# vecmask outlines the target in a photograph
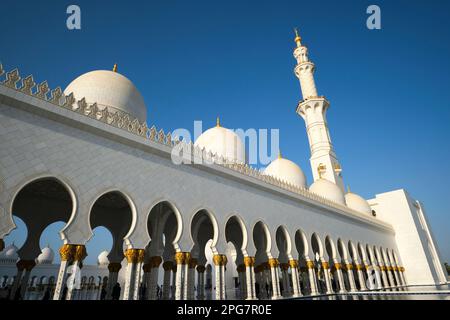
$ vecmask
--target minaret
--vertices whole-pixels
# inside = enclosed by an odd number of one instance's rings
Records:
[[[341,167],[338,161],[332,145],[326,119],[326,112],[329,106],[328,100],[322,96],[318,96],[317,90],[315,85],[314,76],[315,67],[314,63],[309,60],[307,47],[301,43],[301,38],[298,33],[295,29],[295,36],[296,47],[293,54],[298,63],[294,70],[297,77],[299,78],[303,99],[298,103],[296,112],[304,119],[311,151],[311,156],[310,160],[314,181],[324,178],[336,184],[345,192],[341,172]]]

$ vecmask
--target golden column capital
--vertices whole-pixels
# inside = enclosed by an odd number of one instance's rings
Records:
[[[166,261],[163,263],[163,267],[164,271],[168,271],[173,269],[173,265],[174,265],[172,261]]]
[[[399,271],[404,272],[405,270],[405,269],[402,265],[400,268],[399,266]]]
[[[186,263],[185,254],[185,252],[176,252],[174,256],[174,257],[176,264],[183,265]]]
[[[288,264],[290,263],[281,263],[279,264],[280,268],[284,271],[287,271],[288,270],[290,265]]]
[[[307,260],[306,263],[307,268],[310,269],[314,269],[314,262],[310,260]]]
[[[226,266],[228,261],[227,257],[225,254],[223,255],[222,256],[223,265]]]
[[[356,264],[356,270],[357,270],[359,271],[363,269],[363,266],[360,264]]]
[[[61,261],[69,261],[69,262],[73,260],[75,252],[75,245],[71,244],[65,244],[60,247],[59,251],[61,259]]]
[[[399,271],[397,266],[393,266],[393,270],[395,271]]]
[[[269,268],[275,268],[279,266],[279,264],[278,259],[274,258],[270,258],[267,263],[269,263],[267,264],[271,267]]]
[[[341,264],[336,262],[335,264],[334,262],[334,267],[337,271],[338,270],[342,269],[342,265]]]
[[[247,256],[246,256],[244,258],[244,266],[247,267],[254,267],[255,261],[255,257]]]
[[[17,267],[19,271],[24,271],[22,270],[31,271],[32,269],[36,264],[35,260],[24,260],[20,259],[16,264]]]
[[[144,249],[127,249],[124,254],[126,258],[128,263],[141,263],[144,261],[145,251]]]
[[[196,267],[197,263],[197,259],[193,258],[191,258],[189,262],[189,268],[192,269]]]
[[[370,267],[369,265],[364,265],[365,268],[368,272]]]
[[[213,254],[213,262],[215,266],[221,266],[223,263],[223,256],[219,254],[215,254],[214,256]]]
[[[323,269],[329,269],[329,263],[327,261],[323,261],[322,264]]]
[[[81,262],[87,255],[86,249],[84,245],[76,245],[73,259],[76,261]]]
[[[185,252],[184,255],[185,259],[185,263],[184,264],[188,265],[188,267],[191,261],[192,257],[192,256],[190,252]]]
[[[345,265],[345,268],[350,271],[351,270],[353,270],[353,265],[349,263]]]
[[[162,258],[159,256],[151,256],[149,260],[150,268],[158,268],[162,262]]]
[[[198,273],[204,273],[206,269],[205,266],[201,265],[198,265],[196,269]]]
[[[110,264],[109,262],[108,268],[109,272],[113,273],[117,273],[122,268],[121,263],[117,262],[111,262]]]
[[[298,260],[294,259],[290,259],[288,262],[289,267],[291,267],[291,269],[297,269],[299,265]]]

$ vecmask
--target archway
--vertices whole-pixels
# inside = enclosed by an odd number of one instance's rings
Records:
[[[270,257],[270,252],[271,240],[269,231],[267,226],[263,221],[259,221],[254,225],[252,234],[253,236],[253,241],[256,249],[255,260],[255,275],[256,285],[255,283],[256,290],[259,299],[267,299],[273,295],[272,282],[270,267],[268,261]]]

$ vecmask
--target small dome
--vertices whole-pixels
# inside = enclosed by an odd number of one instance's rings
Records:
[[[268,167],[264,170],[264,174],[272,176],[291,184],[295,185],[299,187],[306,187],[306,178],[303,172],[299,166],[290,160],[279,157],[275,160],[270,163]]]
[[[43,249],[42,250],[40,255],[38,256],[37,261],[38,264],[52,264],[54,259],[54,251],[48,246]]]
[[[354,210],[359,212],[364,213],[371,215],[372,214],[372,210],[367,201],[362,197],[358,195],[351,192],[349,192],[345,194],[345,200],[348,207]]]
[[[124,76],[114,71],[102,70],[97,70],[83,74],[71,82],[64,91],[65,96],[73,92],[76,101],[85,98],[88,104],[97,103],[98,109],[104,109],[106,106],[112,112],[121,111],[130,114],[131,117],[136,117],[142,123],[146,121],[147,111],[143,98],[132,82]]]
[[[17,260],[19,257],[18,252],[17,254],[18,248],[14,245],[16,244],[12,243],[4,248],[4,249],[0,254],[0,259],[9,260]]]
[[[109,260],[108,258],[109,252],[107,251],[103,251],[99,254],[98,259],[98,265],[103,266],[107,266],[109,264]]]
[[[229,129],[221,127],[219,124],[215,127],[211,128],[207,130],[198,137],[194,144],[196,146],[202,149],[205,148],[207,152],[210,152],[219,156],[223,156],[226,160],[234,162],[243,163],[245,162],[245,148],[240,138],[236,133]]]
[[[343,193],[341,189],[335,184],[325,179],[321,178],[321,179],[317,180],[310,186],[309,190],[314,193],[327,199],[342,205],[345,205],[345,198]]]

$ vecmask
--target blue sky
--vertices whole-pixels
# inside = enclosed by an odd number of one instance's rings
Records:
[[[51,87],[68,85],[78,75],[94,69],[111,69],[114,63],[118,63],[119,71],[132,80],[141,92],[148,107],[148,122],[168,131],[178,128],[193,129],[193,120],[204,120],[204,127],[213,126],[219,114],[223,126],[231,128],[279,128],[281,149],[284,156],[300,164],[311,182],[308,145],[303,120],[295,114],[295,107],[301,96],[298,80],[293,73],[293,27],[298,27],[312,59],[316,64],[316,83],[320,95],[325,95],[332,104],[327,117],[334,146],[343,167],[344,181],[356,192],[370,199],[377,193],[404,188],[424,203],[444,260],[450,261],[449,187],[450,167],[447,163],[450,153],[448,140],[450,136],[450,40],[450,2],[445,0],[421,1],[298,1],[154,1],[8,1],[2,4],[3,17],[0,21],[1,61],[7,70],[18,66],[22,75],[33,74],[37,82],[47,79]],[[93,263],[99,252],[110,247],[111,237],[103,230],[97,230],[96,236],[88,247],[89,261]],[[82,30],[70,31],[66,28],[66,7],[74,3],[80,5]],[[366,9],[372,3],[381,7],[382,30],[366,29]],[[55,232],[58,226],[48,228],[40,243],[59,247]],[[7,243],[23,239],[25,232],[18,230],[6,238]]]

